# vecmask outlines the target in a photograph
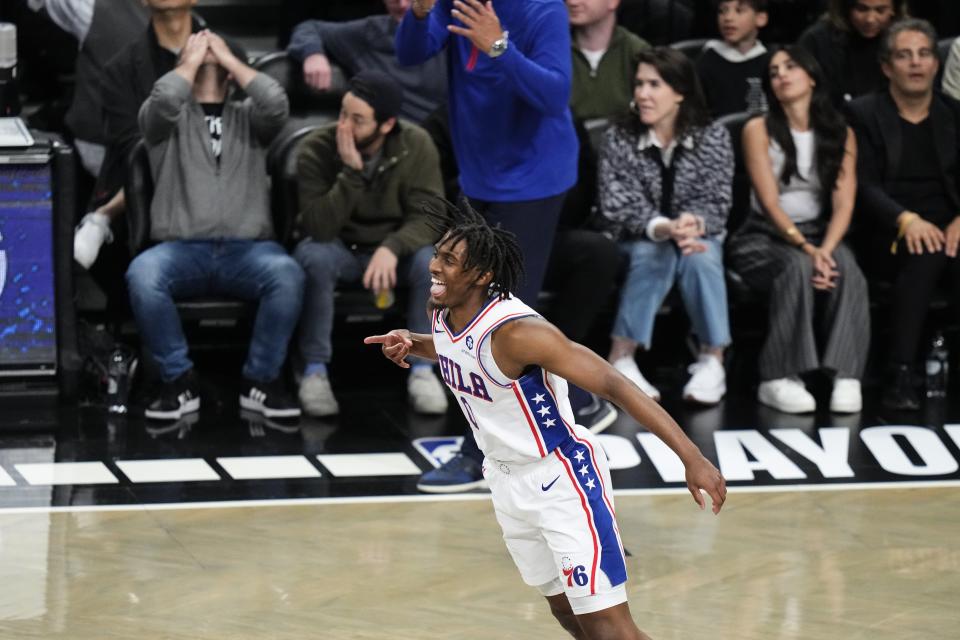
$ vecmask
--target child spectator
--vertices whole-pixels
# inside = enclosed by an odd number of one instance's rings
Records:
[[[711,115],[715,117],[744,111],[761,112],[766,111],[766,101],[762,86],[762,79],[766,71],[768,57],[766,48],[758,39],[759,31],[768,24],[767,0],[717,0],[716,4],[718,29],[722,39],[708,41],[697,62],[697,70]]]

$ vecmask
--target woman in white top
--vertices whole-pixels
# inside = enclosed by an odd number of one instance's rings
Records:
[[[761,402],[787,413],[814,412],[817,403],[798,375],[822,368],[835,377],[829,409],[836,412],[859,412],[862,405],[860,383],[869,347],[869,312],[866,282],[849,248],[842,243],[852,218],[856,187],[856,141],[852,131],[832,105],[817,61],[803,49],[793,46],[776,51],[770,58],[769,73],[764,82],[770,112],[748,122],[743,131],[744,158],[753,188],[751,216],[728,244],[728,266],[752,288],[769,295],[769,327],[759,360],[760,385],[758,395]]]

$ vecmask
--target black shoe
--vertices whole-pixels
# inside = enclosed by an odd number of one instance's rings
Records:
[[[883,393],[882,404],[885,408],[895,410],[918,410],[920,406],[919,399],[913,385],[913,376],[909,365],[901,364],[893,366],[890,376],[890,382]]]
[[[591,393],[591,402],[575,411],[575,415],[576,423],[588,429],[594,433],[599,433],[603,431],[608,427],[616,420],[618,413],[615,407],[609,402]]]
[[[189,370],[173,381],[162,384],[157,396],[149,403],[144,413],[145,418],[159,420],[180,420],[184,414],[198,411],[200,407],[200,399],[197,381],[193,370]]]
[[[259,413],[268,418],[296,418],[301,416],[301,410],[298,404],[284,386],[279,378],[267,383],[254,381],[244,378],[243,385],[239,399],[241,408]]]

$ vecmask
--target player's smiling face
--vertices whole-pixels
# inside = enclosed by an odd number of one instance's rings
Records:
[[[430,300],[434,305],[442,307],[456,307],[470,302],[471,297],[480,292],[479,301],[483,299],[490,280],[489,274],[481,274],[477,268],[463,268],[467,258],[467,247],[464,239],[452,244],[445,235],[435,246],[435,251],[429,265],[431,279]]]

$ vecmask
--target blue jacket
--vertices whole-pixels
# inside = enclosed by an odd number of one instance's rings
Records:
[[[447,25],[460,22],[451,19],[452,0],[439,0],[427,18],[419,21],[409,10],[396,33],[397,58],[402,65],[419,64],[447,48],[450,99],[449,104],[452,142],[460,169],[461,188],[468,197],[495,202],[514,202],[552,197],[568,190],[576,181],[578,143],[569,108],[572,79],[571,46],[567,11],[563,0],[499,0],[493,5],[503,28],[509,32],[509,48],[495,60],[476,50],[468,39],[448,32]]]

